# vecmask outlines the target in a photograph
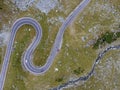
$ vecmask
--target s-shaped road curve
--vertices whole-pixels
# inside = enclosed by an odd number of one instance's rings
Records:
[[[63,37],[64,31],[65,33],[66,28],[74,19],[88,4],[91,1],[89,0],[83,0],[74,10],[66,19],[65,21],[60,28],[56,37],[55,42],[51,50],[49,57],[47,59],[46,64],[41,67],[35,67],[32,62],[32,56],[33,52],[39,43],[41,39],[42,35],[42,29],[38,22],[35,20],[31,18],[27,17],[21,18],[19,19],[13,24],[10,38],[9,43],[8,43],[4,59],[1,71],[0,78],[0,90],[3,90],[3,86],[5,81],[7,71],[9,63],[10,57],[12,50],[15,37],[16,33],[21,26],[25,24],[27,24],[32,25],[35,29],[36,33],[36,37],[35,38],[25,52],[23,56],[23,60],[22,63],[26,70],[36,75],[41,74],[45,72],[49,69],[52,64],[54,59],[58,52],[58,49],[60,49],[61,44]]]

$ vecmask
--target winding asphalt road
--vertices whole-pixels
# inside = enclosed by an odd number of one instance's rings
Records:
[[[36,34],[36,36],[30,45],[24,53],[22,60],[22,64],[25,68],[25,69],[33,74],[37,75],[40,74],[44,73],[49,69],[52,64],[54,59],[57,54],[59,49],[60,49],[62,40],[63,38],[63,36],[67,26],[71,23],[78,14],[87,6],[90,1],[91,0],[83,0],[74,10],[66,19],[65,22],[64,22],[59,30],[55,40],[55,42],[51,50],[49,57],[47,59],[46,64],[41,67],[35,67],[33,64],[32,60],[32,56],[33,52],[37,46],[40,42],[42,35],[42,29],[38,22],[35,20],[31,18],[27,17],[21,18],[19,19],[13,24],[10,38],[9,43],[8,43],[4,59],[1,71],[0,78],[0,90],[3,90],[3,87],[5,80],[8,67],[11,53],[12,53],[13,45],[16,33],[21,26],[25,24],[27,24],[31,25],[35,28]]]

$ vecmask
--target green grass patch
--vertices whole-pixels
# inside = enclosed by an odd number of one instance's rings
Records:
[[[85,70],[80,67],[76,68],[78,69],[73,70],[73,73],[76,75],[78,75],[84,72],[84,71]]]
[[[110,44],[115,41],[120,37],[120,32],[115,32],[117,33],[111,32],[106,32],[106,33],[101,35],[101,36],[96,42],[93,46],[94,49],[98,49],[99,46],[105,44],[106,43]]]
[[[64,77],[58,77],[60,78],[56,78],[55,81],[58,82],[62,82],[64,79]]]
[[[3,0],[0,0],[0,9],[4,8],[3,7]]]

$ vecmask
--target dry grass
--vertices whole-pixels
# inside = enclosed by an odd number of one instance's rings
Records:
[[[112,22],[113,21],[108,22],[107,20],[105,21],[100,21],[99,16],[101,12],[97,12],[93,15],[92,16],[88,10],[88,8],[91,6],[98,0],[93,0],[87,8],[76,19],[67,29],[65,32],[63,42],[62,48],[59,53],[56,57],[50,69],[44,74],[39,76],[35,76],[27,72],[24,72],[21,66],[21,55],[31,42],[32,39],[35,34],[35,33],[32,27],[28,25],[23,26],[17,33],[15,42],[16,41],[18,41],[17,47],[15,51],[13,53],[11,57],[11,58],[8,71],[6,80],[4,90],[13,90],[16,88],[19,90],[47,90],[60,84],[64,83],[68,81],[72,78],[75,78],[85,74],[90,71],[92,65],[97,55],[95,50],[93,50],[91,46],[86,48],[87,47],[85,47],[88,41],[94,38],[94,35],[91,33],[89,33],[89,29],[96,25],[97,22],[97,24],[102,23],[103,27],[101,25],[99,32],[96,34],[100,34],[101,30],[104,32],[104,30],[109,30],[109,26]],[[19,12],[19,15],[17,15],[17,19],[19,17],[28,16],[32,17],[38,20],[40,23],[43,29],[43,36],[41,42],[37,48],[34,54],[34,64],[39,66],[44,65],[48,56],[55,39],[57,33],[61,24],[59,22],[58,26],[52,25],[54,24],[47,23],[47,20],[52,17],[62,16],[65,18],[76,6],[81,1],[77,0],[76,1],[76,2],[69,1],[64,0],[64,1],[60,3],[63,3],[65,9],[66,9],[64,14],[64,12],[60,12],[56,13],[53,9],[47,16],[45,14],[41,13],[33,8],[32,8],[27,12]],[[76,75],[72,72],[79,67],[80,67],[85,70],[84,72],[79,74],[80,75]],[[87,36],[88,38],[84,43],[81,39],[82,36]],[[82,21],[82,23],[78,23],[79,19],[84,16],[84,18]],[[63,81],[59,82],[55,80],[59,78],[63,78]],[[74,90],[79,90],[79,88],[83,88],[82,90],[87,90],[82,87],[78,87]],[[27,28],[31,28],[31,31],[24,31],[24,29],[29,29]],[[58,71],[55,72],[55,68],[58,68]],[[18,57],[15,53],[19,53]],[[98,86],[102,86],[99,82]],[[102,0],[99,1],[102,2]]]

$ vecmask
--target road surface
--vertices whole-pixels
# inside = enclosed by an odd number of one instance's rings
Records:
[[[32,56],[33,52],[39,43],[41,39],[42,35],[42,29],[38,22],[35,20],[31,18],[27,17],[21,18],[16,21],[13,25],[12,27],[10,39],[8,44],[7,47],[3,63],[0,76],[0,90],[3,90],[3,88],[5,80],[8,67],[10,58],[10,56],[12,52],[13,45],[16,33],[21,26],[25,24],[27,24],[32,25],[35,29],[36,32],[36,36],[30,45],[24,53],[22,60],[22,64],[26,70],[32,73],[33,74],[38,75],[44,73],[49,69],[52,64],[54,59],[58,52],[58,48],[59,50],[61,46],[60,46],[62,41],[61,41],[63,37],[64,31],[65,33],[66,28],[74,19],[88,4],[91,1],[89,0],[83,0],[73,11],[66,19],[65,21],[60,28],[57,35],[53,46],[51,50],[50,54],[47,59],[46,64],[41,67],[35,67],[33,64],[32,60]]]

